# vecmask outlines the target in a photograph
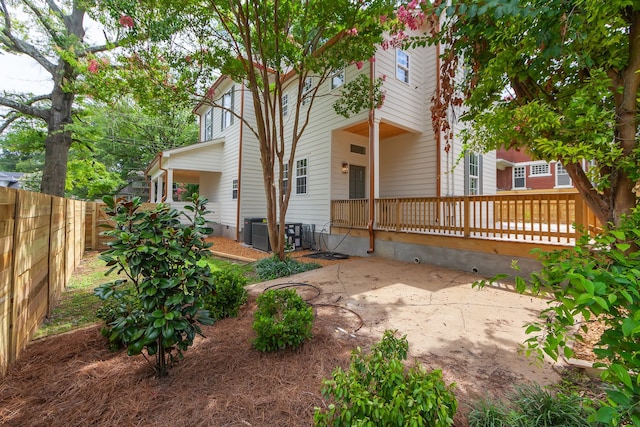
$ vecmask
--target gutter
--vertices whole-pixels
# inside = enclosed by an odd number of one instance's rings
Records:
[[[436,151],[436,197],[439,198],[441,197],[441,138],[441,127],[439,126],[435,133]],[[440,42],[436,46],[436,93],[441,97],[441,79]],[[440,29],[439,24],[439,19],[437,24],[438,28],[438,33]],[[438,218],[436,215],[436,221]]]
[[[236,227],[235,240],[240,242],[239,233],[240,216],[241,200],[241,187],[242,160],[243,146],[244,108],[245,98],[244,100],[245,92],[245,86],[243,81],[241,88],[240,112],[239,137],[239,146],[238,169],[238,186],[237,191],[236,214]]]
[[[375,109],[372,104],[369,113],[369,178],[370,182],[369,195],[369,220],[367,226],[369,237],[369,248],[366,253],[370,254],[375,251],[375,236],[373,227],[375,216],[375,162],[374,153],[375,137],[374,133],[375,127]],[[369,61],[370,65],[369,76],[371,85],[375,76],[375,54]],[[372,92],[369,96],[372,97]]]

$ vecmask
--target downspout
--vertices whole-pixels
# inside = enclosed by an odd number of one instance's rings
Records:
[[[369,177],[370,181],[369,192],[369,220],[367,226],[369,237],[369,248],[366,253],[372,254],[375,250],[375,236],[373,226],[375,218],[375,164],[374,153],[375,137],[374,133],[375,127],[375,108],[373,105],[373,95],[372,88],[371,86],[370,99],[371,104],[368,118],[369,122]],[[375,55],[369,60],[370,68],[370,83],[372,86],[375,76]]]
[[[239,235],[240,215],[241,201],[241,187],[242,189],[241,181],[242,161],[243,147],[244,103],[244,94],[245,86],[243,81],[241,88],[240,112],[239,145],[238,172],[237,205],[236,208],[236,227],[235,240],[238,241],[240,240]]]
[[[441,197],[441,133],[441,127],[439,126],[435,133],[436,151],[436,197],[439,198]],[[442,96],[441,95],[441,74],[440,66],[441,68],[440,57],[440,42],[436,46],[436,75],[437,79],[436,84],[436,92],[438,97]],[[439,22],[438,24],[438,33],[439,31]],[[436,216],[436,220],[438,219]]]

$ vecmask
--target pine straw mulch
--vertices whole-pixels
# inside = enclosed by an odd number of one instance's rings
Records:
[[[322,378],[330,378],[332,370],[337,366],[348,367],[351,350],[358,345],[368,347],[370,343],[363,337],[354,338],[335,329],[342,321],[339,314],[324,310],[314,321],[314,338],[297,350],[263,354],[251,346],[254,333],[251,327],[255,303],[253,299],[243,308],[238,318],[226,319],[202,330],[206,338],[198,338],[185,354],[184,360],[172,367],[167,378],[155,378],[151,365],[142,356],[128,357],[125,352],[110,353],[96,326],[32,342],[0,384],[0,425],[14,426],[85,425],[112,426],[129,426],[147,424],[182,426],[297,426],[312,425],[314,407],[325,405],[320,392]]]

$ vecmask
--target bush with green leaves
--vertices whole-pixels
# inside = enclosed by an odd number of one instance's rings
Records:
[[[215,284],[215,289],[211,294],[204,296],[204,308],[208,310],[211,317],[217,320],[229,317],[237,317],[239,309],[247,300],[247,293],[245,286],[247,283],[247,279],[240,271],[232,269],[220,269],[212,272],[212,277]]]
[[[294,289],[272,289],[266,291],[257,298],[257,309],[254,317],[253,328],[257,334],[253,344],[255,348],[261,351],[276,351],[288,348],[297,348],[304,342],[312,337],[313,315],[313,310]]]
[[[275,254],[274,256],[258,260],[255,264],[255,269],[259,279],[264,281],[271,280],[319,268],[322,266],[317,263],[305,263],[286,256],[285,259],[281,261]]]
[[[101,285],[94,292],[107,303],[104,312],[110,342],[125,345],[130,356],[140,354],[145,350],[148,355],[155,356],[155,370],[159,376],[166,376],[168,363],[183,357],[182,353],[192,344],[196,334],[201,334],[200,324],[210,325],[214,321],[203,307],[203,297],[213,291],[214,285],[210,269],[207,265],[199,265],[198,261],[210,253],[208,249],[211,245],[203,240],[212,230],[205,226],[206,199],[196,198],[184,208],[193,213],[187,225],[181,222],[181,212],[159,203],[153,210],[142,210],[140,198],[129,201],[105,197],[106,213],[116,225],[103,233],[112,239],[108,244],[110,249],[99,255],[111,268],[107,274],[116,270],[127,277]]]
[[[350,366],[347,372],[338,367],[332,374],[333,380],[325,380],[322,392],[323,396],[332,401],[326,409],[315,408],[314,423],[318,426],[419,426],[442,427],[453,425],[453,418],[457,409],[457,401],[453,392],[453,385],[446,386],[440,370],[428,372],[422,365],[416,364],[408,370],[405,366],[408,350],[408,342],[405,336],[398,338],[393,331],[386,330],[381,341],[373,346],[370,353],[366,354],[359,348],[352,353]]]
[[[573,248],[546,253],[538,250],[538,258],[543,266],[540,272],[532,273],[529,284],[522,278],[516,277],[516,289],[520,292],[530,291],[552,296],[554,303],[540,313],[540,321],[527,326],[527,333],[535,335],[527,340],[527,353],[536,355],[542,359],[544,353],[556,360],[562,353],[566,358],[574,355],[570,343],[575,339],[580,340],[589,320],[597,318],[605,324],[605,329],[594,349],[598,362],[594,365],[604,367],[602,379],[609,384],[606,400],[592,420],[616,426],[628,421],[640,426],[640,211],[637,207],[631,214],[623,218],[616,229],[605,229],[600,235],[590,237],[585,232]],[[575,325],[580,321],[584,321],[576,333]],[[492,278],[489,282],[502,279],[503,275]],[[487,281],[476,283],[482,287]]]
[[[525,384],[517,387],[506,403],[500,401],[484,400],[479,401],[471,410],[468,419],[470,427],[587,427],[597,425],[588,421],[588,417],[595,412],[590,401],[575,393],[565,394],[560,392],[553,394],[536,384]]]

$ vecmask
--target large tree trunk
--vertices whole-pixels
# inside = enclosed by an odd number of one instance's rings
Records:
[[[54,87],[51,98],[51,112],[48,122],[48,133],[45,143],[45,159],[41,187],[42,193],[60,196],[64,196],[68,156],[72,141],[71,131],[65,127],[72,122],[72,110],[75,94],[63,91],[62,83],[75,78],[73,68],[63,60],[58,67],[58,73],[54,80]]]

